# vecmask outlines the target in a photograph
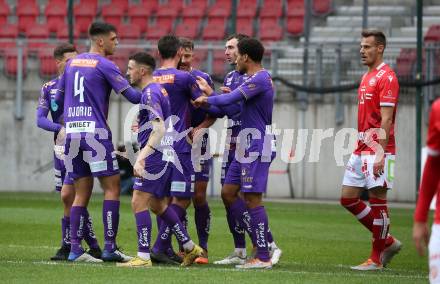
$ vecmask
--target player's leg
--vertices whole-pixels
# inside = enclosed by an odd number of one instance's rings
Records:
[[[210,166],[213,160],[201,161],[201,172],[195,174],[195,193],[192,199],[195,211],[194,214],[196,228],[199,241],[199,246],[204,249],[204,256],[195,260],[196,263],[201,264],[208,264],[208,240],[210,228],[211,213],[210,208],[207,201],[207,196],[206,196],[209,177]]]
[[[263,196],[267,189],[267,184],[269,172],[270,162],[263,162],[259,159],[258,159],[250,163],[245,163],[241,164],[242,173],[241,182],[241,189],[244,195],[246,206],[250,216],[250,230],[253,234],[253,238],[256,248],[256,253],[255,257],[249,260],[244,265],[238,265],[237,268],[248,269],[264,269],[271,268],[272,264],[269,252],[268,240],[269,220],[262,200]]]
[[[127,267],[151,267],[152,263],[150,257],[150,251],[151,235],[152,225],[151,218],[148,205],[150,202],[151,194],[147,192],[144,192],[142,188],[136,188],[136,184],[135,186],[131,202],[132,208],[135,218],[137,230],[138,243],[138,247],[137,256],[127,262],[118,264],[118,266]],[[142,179],[136,179],[137,184],[142,184]]]

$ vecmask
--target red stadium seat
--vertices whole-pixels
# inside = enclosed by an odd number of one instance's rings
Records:
[[[65,25],[66,23],[65,18],[66,20],[67,14],[67,7],[65,1],[61,1],[57,0],[59,1],[51,1],[51,2],[47,4],[45,11],[47,26],[50,32],[54,32],[58,31],[59,27]]]
[[[63,40],[67,40],[69,39],[69,35],[68,26],[66,25],[62,25],[57,31],[57,38]],[[79,30],[75,25],[73,29],[74,39],[78,39],[80,36],[80,32]]]
[[[168,1],[168,3],[167,4],[159,5],[158,8],[157,14],[156,14],[158,18],[169,18],[174,20],[175,19],[179,16],[182,10],[183,6],[183,1],[178,0],[180,1]]]
[[[208,12],[208,17],[209,19],[216,18],[221,18],[225,19],[229,17],[231,13],[231,1],[218,1],[213,5],[211,6]]]
[[[18,26],[16,25],[7,24],[5,25],[0,26],[0,40],[1,38],[0,45],[0,53],[4,53],[7,49],[15,49],[16,47],[16,39],[18,36]]]
[[[430,26],[424,38],[425,42],[440,42],[440,25],[434,25]]]
[[[288,32],[294,36],[299,36],[303,34],[304,30],[304,16],[297,16],[293,17],[287,18],[287,27],[286,25],[287,32]]]
[[[18,17],[18,24],[19,32],[25,32],[29,26],[31,26],[35,24],[36,23],[36,19],[40,12],[39,13],[39,8],[37,4],[33,1],[28,1],[30,2],[22,3],[20,5],[20,2],[17,4],[16,13]]]
[[[128,7],[128,15],[130,19],[130,23],[133,25],[137,25],[141,30],[141,32],[145,32],[147,30],[149,18],[157,9],[157,2],[153,1],[149,1],[148,3],[146,2],[142,3],[138,5],[132,5]]]
[[[137,42],[141,37],[141,29],[139,26],[135,25],[126,24],[122,24],[122,25],[117,26],[117,30],[118,38],[124,43],[128,43],[126,42],[132,43]]]
[[[303,17],[305,14],[304,1],[302,0],[289,0],[287,4],[287,17],[292,17],[299,16]]]
[[[97,13],[97,6],[96,2],[90,1],[91,2],[82,0],[79,4],[78,4],[74,6],[74,15],[75,19],[74,23],[77,28],[78,28],[80,33],[84,33],[86,34],[90,25],[93,21]]]
[[[211,18],[206,26],[205,26],[202,37],[205,40],[209,40],[213,41],[218,40],[223,40],[225,36],[225,26],[226,20],[223,18],[212,18],[212,20]]]
[[[115,54],[109,57],[109,59],[115,63],[118,67],[123,75],[124,74],[125,74],[127,69],[128,57],[129,59],[130,51],[128,50],[117,50],[119,51]]]
[[[178,36],[185,37],[192,39],[196,39],[198,35],[199,31],[200,21],[201,23],[201,18],[185,18],[182,23],[181,23],[177,26],[175,30],[175,34]]]
[[[4,2],[4,0],[3,0],[1,1],[0,2],[0,26],[1,26],[7,23],[7,19],[10,13],[10,9],[9,5]]]
[[[282,39],[283,35],[283,31],[282,29],[277,22],[277,19],[267,18],[265,19],[261,19],[260,21],[259,36],[262,41],[277,41]]]
[[[146,36],[148,40],[157,40],[161,37],[165,35],[170,33],[172,29],[174,20],[170,18],[158,18],[155,24],[156,25],[149,25],[147,31]]]
[[[257,10],[257,2],[254,0],[248,0],[246,1],[240,1],[237,8],[237,18],[253,18],[256,16]]]
[[[416,61],[417,55],[416,49],[410,48],[402,48],[400,53],[398,57],[396,59],[396,72],[398,76],[403,77],[413,77],[413,73],[415,61]]]
[[[26,32],[26,38],[30,40],[28,43],[29,52],[33,53],[38,51],[39,49],[44,47],[48,44],[42,40],[47,40],[49,36],[49,32],[47,26],[42,24],[36,24],[33,26],[28,28]]]
[[[222,76],[225,74],[225,70],[226,70],[225,66],[225,62],[224,58],[222,59],[214,59],[213,62],[213,69],[212,71],[213,75]]]
[[[105,22],[112,24],[116,26],[120,25],[125,14],[126,8],[127,10],[127,5],[119,2],[113,2],[101,8],[103,9],[102,10],[101,14]]]
[[[57,69],[53,56],[53,48],[45,48],[47,49],[40,50],[38,53],[38,57],[40,65],[39,66],[39,73],[42,78],[49,78],[54,77],[57,73]]]
[[[184,6],[182,12],[182,17],[185,18],[201,18],[205,16],[207,8],[207,2],[203,0],[201,1],[192,1],[191,4]]]
[[[313,0],[313,5],[312,9],[314,14],[319,15],[325,15],[329,14],[332,10],[332,0]]]
[[[238,33],[245,34],[250,36],[254,36],[254,26],[253,22],[254,22],[253,18],[237,18],[236,27],[236,32]]]
[[[13,49],[14,50],[10,50],[6,51],[4,56],[5,60],[5,66],[4,72],[5,70],[5,75],[11,78],[16,78],[18,69],[17,62],[17,50]],[[23,55],[23,66],[22,73],[23,71],[23,76],[26,76],[27,72],[27,52],[28,51],[24,50]]]
[[[266,0],[260,10],[260,18],[281,18],[283,12],[282,1],[270,1]]]

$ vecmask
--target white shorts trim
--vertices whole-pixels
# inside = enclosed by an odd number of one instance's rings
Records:
[[[373,173],[373,166],[375,159],[375,155],[362,155],[352,154],[346,166],[343,181],[343,185],[348,186],[359,187],[369,189],[386,186],[386,188],[391,189],[393,186],[394,177],[395,159],[395,155],[385,154],[385,162],[384,173],[379,177],[375,177]]]

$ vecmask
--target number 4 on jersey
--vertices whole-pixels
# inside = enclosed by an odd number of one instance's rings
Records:
[[[77,71],[75,72],[74,85],[74,96],[75,98],[78,94],[80,96],[79,99],[80,103],[83,103],[84,101],[84,83],[83,85],[84,80],[84,76],[80,76],[79,71]]]

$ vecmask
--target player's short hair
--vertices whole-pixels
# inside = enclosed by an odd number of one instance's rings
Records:
[[[180,43],[182,48],[187,49],[194,50],[194,42],[191,40],[187,38],[181,37],[180,39]]]
[[[88,32],[90,37],[101,35],[107,35],[111,32],[115,32],[116,33],[117,31],[115,26],[111,24],[103,22],[93,22],[90,26]]]
[[[382,31],[374,29],[364,29],[361,34],[363,38],[369,37],[372,36],[375,38],[376,44],[385,46],[384,47],[385,49],[386,45],[386,37],[384,33]]]
[[[237,33],[238,34],[233,34],[227,37],[227,41],[228,41],[235,38],[236,39],[238,40],[236,41],[239,41],[245,38],[249,38],[249,36],[245,34]]]
[[[70,52],[77,52],[76,47],[73,45],[69,43],[62,43],[60,44],[59,44],[54,48],[53,55],[55,59],[61,60],[64,58],[64,54]]]
[[[129,60],[132,60],[139,64],[145,65],[149,67],[153,70],[156,68],[156,63],[154,57],[152,56],[146,52],[142,51],[143,52],[138,52],[134,54],[129,57]]]
[[[174,35],[167,35],[162,37],[161,37],[158,42],[158,47],[159,53],[162,59],[167,59],[174,58],[176,55],[178,51],[181,46],[181,42],[180,42],[179,38]]]
[[[238,51],[241,55],[243,55],[247,54],[254,62],[259,63],[261,62],[264,54],[264,50],[265,50],[261,42],[258,40],[254,38],[245,38],[241,40],[240,40],[237,45]]]

